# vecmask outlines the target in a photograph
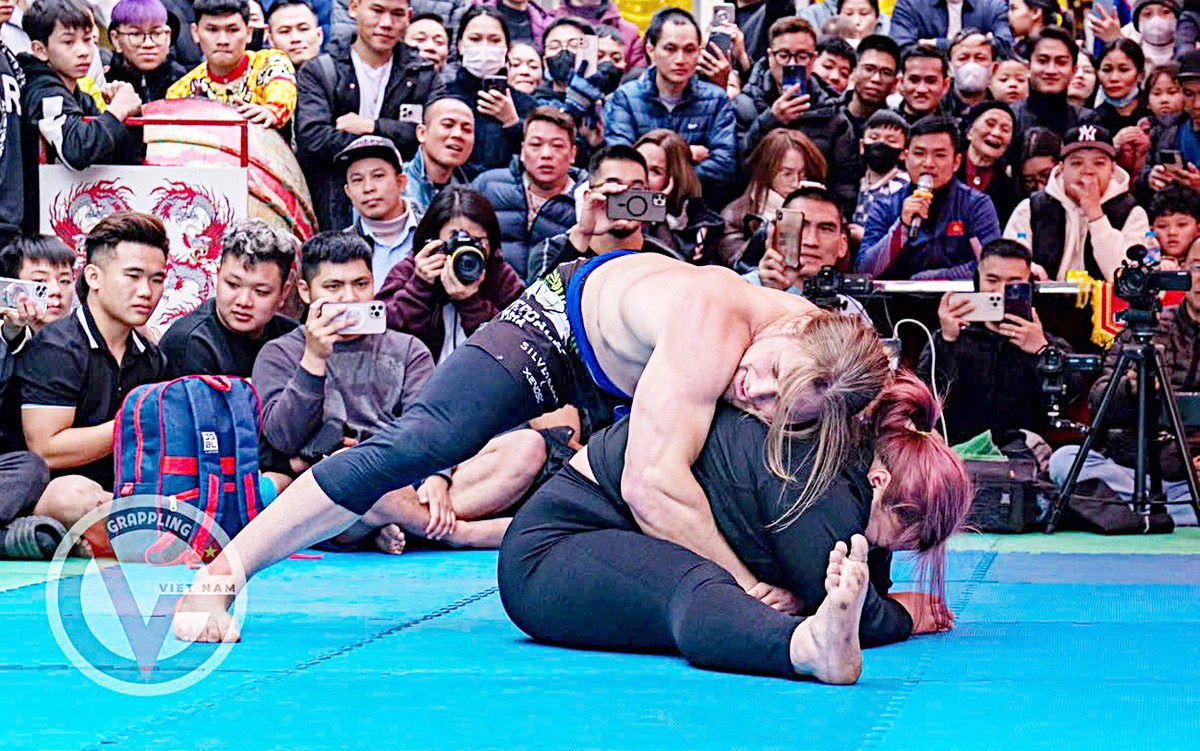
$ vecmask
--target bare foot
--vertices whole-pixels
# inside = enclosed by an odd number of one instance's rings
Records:
[[[204,567],[198,571],[189,592],[177,602],[172,624],[174,634],[180,641],[197,642],[240,642],[240,633],[237,625],[228,610],[232,604],[238,588],[231,577],[211,575]]]
[[[813,616],[805,620],[793,633],[791,645],[792,661],[797,673],[810,674],[825,683],[845,685],[855,683],[861,674],[862,658],[858,632],[869,574],[866,561],[868,547],[864,536],[853,535],[849,556],[844,542],[838,542],[831,554],[825,583],[827,596]]]
[[[404,552],[406,544],[406,539],[404,533],[398,525],[394,524],[388,524],[378,529],[375,540],[377,546],[382,552],[394,555],[399,555]]]

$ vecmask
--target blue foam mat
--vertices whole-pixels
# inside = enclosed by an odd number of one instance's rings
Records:
[[[251,586],[243,641],[202,684],[176,694],[150,698],[125,696],[97,686],[70,665],[49,632],[43,584],[0,592],[0,614],[8,639],[0,639],[0,693],[12,709],[0,737],[3,749],[451,749],[878,748],[1196,748],[1200,609],[1200,555],[1125,556],[1004,553],[977,550],[950,553],[947,594],[959,617],[955,631],[865,652],[863,679],[853,688],[697,670],[675,656],[578,651],[533,644],[506,619],[495,591],[495,553],[423,552],[401,556],[328,554],[320,561],[289,560],[265,572]],[[912,565],[899,559],[892,574],[898,583],[912,579]]]

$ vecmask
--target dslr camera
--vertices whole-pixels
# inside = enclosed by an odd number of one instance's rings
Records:
[[[802,295],[821,308],[841,310],[845,307],[839,296],[843,295],[856,298],[870,296],[873,291],[872,279],[867,276],[847,276],[832,266],[824,266],[813,276],[804,279]]]
[[[483,276],[487,262],[487,255],[481,243],[464,230],[459,229],[452,232],[450,236],[442,243],[441,252],[449,256],[449,260],[453,273],[460,283],[468,285],[477,281]]]

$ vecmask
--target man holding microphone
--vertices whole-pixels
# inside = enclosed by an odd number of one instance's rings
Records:
[[[913,183],[911,187],[879,200],[873,205],[867,219],[861,249],[855,264],[856,270],[883,279],[951,279],[972,277],[977,264],[981,247],[1000,236],[1001,230],[993,203],[987,195],[971,188],[954,177],[962,159],[962,146],[957,124],[950,118],[931,115],[912,126],[906,164]]]

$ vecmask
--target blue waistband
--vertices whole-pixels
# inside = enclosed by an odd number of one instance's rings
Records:
[[[581,359],[593,381],[601,388],[612,395],[630,402],[633,396],[627,394],[612,382],[604,372],[596,359],[595,352],[588,339],[582,316],[581,303],[584,284],[587,278],[596,268],[613,259],[639,252],[630,250],[619,250],[600,255],[587,262],[572,274],[567,284],[566,295],[566,310],[569,324],[574,336]]]

